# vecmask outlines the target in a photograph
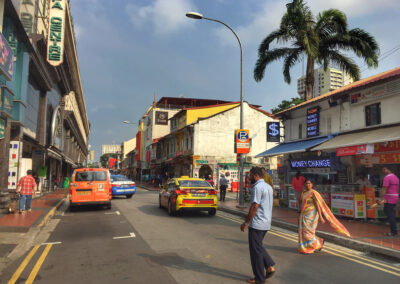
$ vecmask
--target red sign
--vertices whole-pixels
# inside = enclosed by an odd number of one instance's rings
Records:
[[[400,152],[396,153],[384,154],[378,154],[366,155],[356,156],[356,165],[371,166],[375,164],[395,164],[400,163]]]
[[[235,135],[236,153],[249,153],[250,151],[250,145],[249,130],[247,129],[237,129]]]
[[[374,145],[374,152],[377,153],[388,152],[399,151],[400,149],[400,140],[395,140],[397,141],[392,141],[385,143],[378,143]]]
[[[365,145],[360,145],[344,147],[337,148],[337,156],[349,156],[361,154],[370,154],[374,153],[374,146],[371,144],[363,144]]]

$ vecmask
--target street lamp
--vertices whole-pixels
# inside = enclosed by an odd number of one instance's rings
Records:
[[[190,18],[198,20],[203,19],[216,22],[221,24],[228,28],[235,36],[238,41],[240,49],[240,129],[243,129],[243,54],[242,45],[240,39],[236,33],[230,26],[223,22],[219,20],[214,19],[205,17],[201,14],[196,12],[189,12],[185,15]],[[240,154],[240,180],[239,178],[240,185],[239,202],[239,206],[244,206],[243,182],[243,162],[244,158],[243,154]]]

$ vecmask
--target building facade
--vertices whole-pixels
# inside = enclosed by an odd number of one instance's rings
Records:
[[[353,79],[346,73],[340,70],[333,68],[329,68],[325,71],[323,67],[314,70],[314,86],[313,91],[312,98],[316,97],[342,87],[353,82]],[[297,81],[297,90],[300,97],[305,98],[306,88],[305,84],[305,80],[306,76],[300,76]]]
[[[107,154],[116,154],[117,152],[121,152],[121,145],[115,144],[105,144],[103,145],[102,146],[102,155]]]

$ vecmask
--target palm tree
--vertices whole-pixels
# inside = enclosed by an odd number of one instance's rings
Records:
[[[303,58],[303,54],[307,58],[306,81],[306,94],[305,99],[309,100],[312,94],[314,82],[314,64],[317,63],[323,66],[326,71],[330,63],[331,63],[350,75],[356,81],[360,79],[360,70],[356,63],[349,57],[340,52],[339,50],[354,52],[357,56],[363,58],[368,67],[378,67],[378,61],[379,47],[374,37],[365,31],[357,28],[349,30],[346,15],[342,12],[336,9],[330,9],[322,12],[315,18],[307,5],[301,0],[293,0],[293,2],[286,5],[287,11],[283,16],[281,20],[280,28],[272,32],[261,42],[258,52],[258,59],[255,66],[254,73],[254,78],[258,82],[263,79],[265,71],[267,65],[276,60],[284,59],[283,68],[284,81],[290,84],[291,80],[290,69]],[[270,50],[270,44],[275,40],[279,43],[290,43],[292,47],[283,47]]]

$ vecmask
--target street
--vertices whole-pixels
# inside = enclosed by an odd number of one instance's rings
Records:
[[[48,240],[31,249],[21,258],[10,265],[1,276],[1,283],[7,283],[11,278],[16,283],[98,283],[243,283],[252,276],[247,239],[247,232],[243,233],[239,230],[240,218],[218,210],[216,217],[210,217],[205,213],[193,213],[175,217],[168,216],[166,209],[158,209],[158,193],[139,189],[132,199],[118,198],[112,200],[112,210],[89,207],[71,212],[67,210],[56,215],[60,220]],[[277,273],[267,283],[399,283],[400,265],[366,257],[358,252],[327,244],[323,251],[312,255],[301,255],[296,252],[296,234],[275,228],[266,235],[263,243],[275,261]]]

